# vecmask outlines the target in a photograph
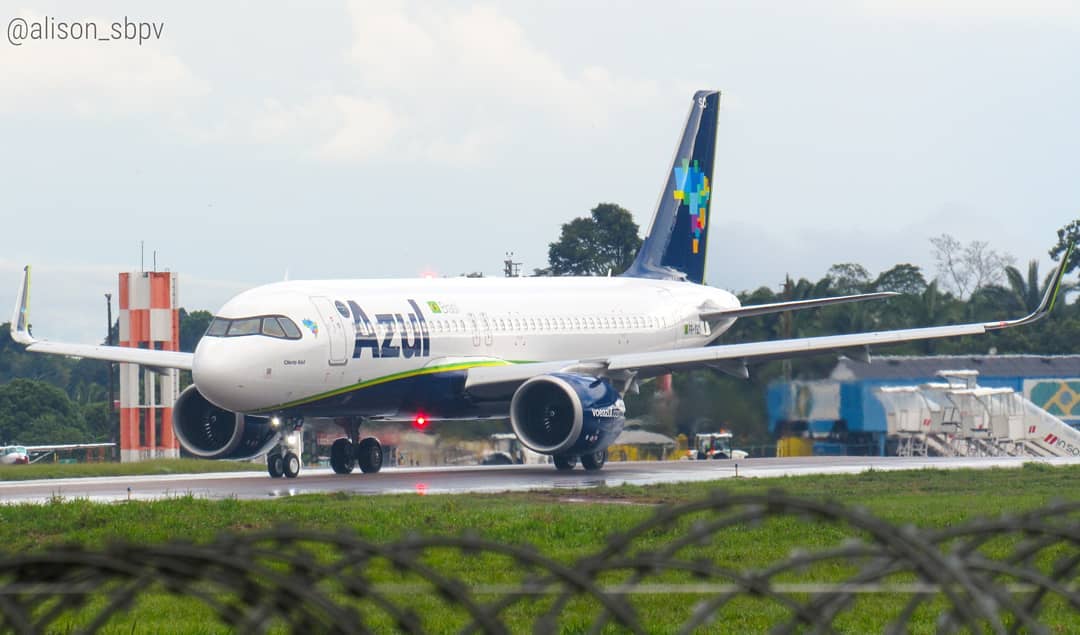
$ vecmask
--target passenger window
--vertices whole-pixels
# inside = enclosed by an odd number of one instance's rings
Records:
[[[262,321],[262,327],[261,331],[263,335],[279,338],[284,338],[287,336],[275,317],[265,317]]]
[[[228,337],[252,335],[259,334],[261,327],[261,318],[246,318],[234,320],[228,330]]]

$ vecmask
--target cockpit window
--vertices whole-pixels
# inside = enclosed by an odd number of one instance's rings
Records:
[[[260,332],[261,322],[260,318],[243,318],[241,319],[233,320],[226,335],[230,337],[258,334]]]
[[[209,325],[205,335],[210,336],[221,337],[225,336],[230,321],[222,318],[214,318]]]
[[[282,316],[278,316],[278,321],[284,330],[286,336],[290,339],[299,339],[302,337],[301,332],[294,322],[289,318]]]
[[[282,339],[302,339],[302,333],[292,320],[284,316],[260,316],[258,317],[231,319],[216,317],[210,323],[205,335],[213,337],[236,337],[254,335],[262,335]]]
[[[261,330],[262,334],[273,337],[284,338],[286,334],[275,317],[266,317],[262,319],[262,328]]]

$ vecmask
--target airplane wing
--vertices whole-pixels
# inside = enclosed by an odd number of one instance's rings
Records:
[[[877,292],[871,293],[795,301],[743,306],[730,309],[708,310],[700,312],[700,319],[707,321],[754,316],[787,311],[814,308],[837,304],[855,302],[892,297],[900,294],[893,292]]]
[[[25,346],[27,351],[103,360],[124,363],[133,363],[152,368],[191,370],[193,354],[189,353],[113,346],[60,343],[35,339],[30,332],[29,307],[30,267],[25,266],[23,278],[17,294],[17,302],[11,322],[11,335],[13,340]]]
[[[117,444],[105,442],[106,443],[87,443],[65,444],[26,446],[20,446],[25,448],[27,452],[39,452],[60,451],[80,449],[101,448],[113,447]]]
[[[1056,270],[1053,284],[1049,286],[1038,308],[1026,317],[1008,321],[965,324],[791,339],[612,355],[604,358],[471,368],[466,379],[465,389],[475,395],[489,398],[511,394],[516,387],[533,376],[554,372],[576,373],[608,378],[615,382],[624,382],[628,388],[634,380],[657,376],[677,370],[711,368],[737,376],[748,377],[747,364],[838,351],[855,351],[865,356],[870,346],[975,334],[1030,324],[1046,316],[1054,306],[1072,245]]]

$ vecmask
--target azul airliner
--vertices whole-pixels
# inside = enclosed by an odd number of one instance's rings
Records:
[[[705,256],[715,199],[711,183],[720,93],[713,91],[696,92],[649,231],[631,268],[616,277],[287,281],[261,286],[239,294],[220,308],[194,354],[49,342],[32,338],[28,328],[29,267],[24,276],[12,323],[12,337],[33,351],[191,370],[193,381],[175,405],[173,425],[178,439],[190,454],[209,459],[243,459],[266,455],[270,475],[296,477],[301,467],[291,435],[307,420],[333,420],[344,431],[331,447],[331,465],[338,474],[380,471],[383,449],[376,438],[361,436],[361,423],[370,420],[445,420],[508,416],[518,439],[532,450],[552,456],[557,469],[572,469],[580,461],[588,471],[603,467],[607,449],[625,425],[623,395],[648,378],[684,369],[706,368],[745,377],[748,363],[834,351],[865,351],[872,345],[982,333],[1033,322],[1049,312],[1061,283],[1062,266],[1037,311],[1018,320],[723,345],[715,341],[737,318],[890,296],[880,293],[742,307],[734,294],[704,285]]]

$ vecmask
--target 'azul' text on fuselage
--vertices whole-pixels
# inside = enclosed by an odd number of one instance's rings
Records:
[[[378,313],[369,318],[368,314],[354,301],[347,301],[355,324],[355,348],[352,356],[355,360],[361,358],[365,349],[369,349],[373,358],[397,358],[430,357],[430,335],[427,323],[420,308],[414,300],[408,299],[412,312],[404,313]]]

